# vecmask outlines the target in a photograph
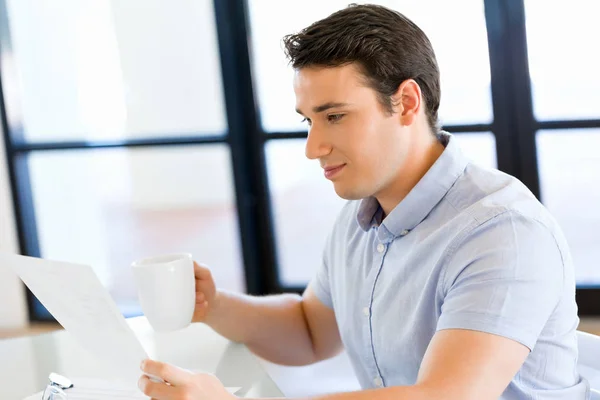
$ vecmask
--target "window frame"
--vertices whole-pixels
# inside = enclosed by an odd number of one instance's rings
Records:
[[[0,120],[4,135],[13,205],[15,211],[20,253],[40,258],[40,250],[27,157],[29,153],[53,150],[152,147],[179,145],[227,144],[230,148],[246,286],[249,293],[257,295],[286,292],[302,292],[304,287],[283,286],[280,281],[271,202],[265,155],[265,145],[267,141],[306,138],[308,132],[266,132],[262,127],[252,74],[251,55],[251,28],[247,0],[213,0],[225,104],[228,127],[225,135],[195,135],[182,138],[172,133],[156,138],[110,141],[26,142],[21,121],[10,120],[5,109],[20,104],[19,93],[8,96],[2,89],[2,82],[17,79],[0,68]],[[537,130],[600,128],[600,119],[537,121],[534,115],[528,61],[524,0],[483,0],[484,4],[490,65],[493,118],[492,123],[444,126],[449,132],[471,133],[492,132],[495,136],[498,168],[518,178],[540,199],[540,188],[535,137]],[[580,315],[600,315],[600,286],[578,286],[576,294]],[[0,63],[12,51],[6,0],[0,0]],[[26,290],[31,321],[54,321],[31,292]]]

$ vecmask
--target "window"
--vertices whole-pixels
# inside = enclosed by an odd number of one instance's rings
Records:
[[[223,145],[165,148],[75,150],[33,153],[28,157],[41,251],[42,257],[91,265],[118,305],[125,314],[134,314],[140,310],[130,264],[135,260],[149,256],[170,253],[191,252],[196,260],[210,265],[218,285],[229,290],[244,291],[244,285],[229,154],[227,147]]]
[[[168,3],[157,0],[133,0],[125,2],[81,2],[72,0],[35,4],[13,0],[0,1],[0,16],[11,22],[1,47],[2,77],[9,120],[9,156],[12,170],[20,177],[18,194],[23,228],[29,231],[24,248],[42,257],[91,265],[124,314],[135,316],[140,310],[129,264],[136,259],[161,253],[190,252],[200,262],[210,265],[220,287],[238,291],[246,290],[237,214],[218,42],[212,1],[176,0]],[[33,318],[46,319],[51,315],[32,297]]]
[[[597,74],[600,69],[600,53],[595,49],[594,38],[600,38],[600,27],[597,22],[597,3],[584,0],[576,0],[568,2],[526,0],[525,4],[526,8],[527,35],[529,58],[529,67],[531,75],[535,115],[540,120],[570,120],[600,118],[600,79]]]
[[[598,245],[598,230],[600,226],[600,185],[600,155],[597,150],[600,146],[600,129],[583,129],[579,130],[538,131],[537,137],[538,154],[542,195],[545,204],[558,221],[565,234],[572,253],[578,283],[582,285],[600,285],[600,270],[598,263],[600,252]]]
[[[283,139],[269,141],[266,146],[267,165],[269,173],[269,182],[272,198],[276,241],[279,252],[280,280],[284,286],[303,286],[309,281],[321,264],[323,248],[327,237],[339,212],[345,203],[334,191],[332,183],[324,178],[319,162],[306,159],[304,155],[305,139]]]
[[[51,5],[9,0],[0,0],[0,58],[6,149],[23,252],[93,264],[124,312],[135,312],[135,300],[127,283],[128,263],[142,254],[184,250],[198,254],[198,260],[212,264],[219,286],[259,294],[302,289],[320,264],[324,242],[344,201],[337,196],[316,162],[304,158],[305,127],[294,110],[293,75],[282,50],[282,37],[346,6],[349,2],[307,0],[300,6],[293,1],[233,0],[140,0],[82,3],[76,0],[58,0]],[[595,211],[598,200],[593,184],[600,180],[600,161],[591,149],[597,148],[600,135],[600,82],[598,53],[591,50],[589,38],[600,36],[591,3],[581,0],[565,4],[530,0],[450,2],[431,0],[379,0],[415,21],[428,34],[437,55],[442,77],[441,123],[454,135],[466,155],[480,165],[502,169],[524,182],[547,206],[563,227],[577,266],[579,313],[600,315],[600,275],[593,261],[599,258],[593,240],[600,218]],[[48,317],[33,298],[34,319]],[[567,29],[556,29],[558,19]]]
[[[541,198],[562,227],[570,247],[575,265],[577,282],[583,288],[600,287],[600,270],[597,263],[599,255],[596,240],[600,217],[597,206],[600,202],[600,196],[595,183],[600,181],[600,159],[595,150],[600,143],[600,75],[600,55],[590,47],[590,38],[600,37],[600,28],[595,19],[595,4],[582,0],[577,0],[568,4],[552,1],[543,3],[527,0],[525,4],[528,49],[534,111],[539,129],[536,133],[537,154],[540,176]],[[557,28],[556,21],[561,21],[561,28]],[[586,310],[588,305],[580,303]]]
[[[119,2],[63,0],[37,3],[9,0],[8,7],[15,62],[20,75],[21,99],[25,141],[65,141],[116,140],[171,136],[220,135],[227,131],[212,2],[181,0],[166,2],[158,0],[131,0]]]

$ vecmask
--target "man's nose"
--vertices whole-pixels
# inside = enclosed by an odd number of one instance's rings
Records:
[[[323,131],[313,125],[309,130],[308,137],[306,143],[305,150],[305,154],[307,158],[312,160],[321,158],[331,153],[332,146],[327,140]]]

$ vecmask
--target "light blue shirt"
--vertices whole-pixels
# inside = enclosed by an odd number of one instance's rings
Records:
[[[546,400],[555,399],[582,400],[588,398],[589,384],[577,372],[577,350],[576,329],[578,325],[574,271],[568,246],[555,220],[520,181],[497,170],[486,169],[472,163],[464,156],[451,135],[443,133],[440,140],[446,147],[441,156],[402,202],[381,222],[382,211],[374,198],[348,202],[341,212],[326,244],[322,266],[311,284],[318,298],[334,310],[343,343],[362,387],[371,388],[414,384],[427,347],[436,332],[445,329],[469,329],[499,335],[521,343],[531,350],[525,362],[500,398],[506,400]]]

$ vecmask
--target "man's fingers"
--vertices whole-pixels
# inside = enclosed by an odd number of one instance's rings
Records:
[[[166,363],[159,362],[151,360],[145,360],[142,364],[142,371],[149,375],[157,377],[174,386],[182,386],[189,380],[191,373],[187,371]]]
[[[147,396],[153,399],[162,400],[167,400],[175,398],[176,393],[179,389],[177,387],[168,385],[165,383],[155,382],[150,380],[147,376],[143,375],[138,382],[138,386],[141,391]]]
[[[198,264],[197,262],[194,262],[194,268],[195,278],[198,280],[202,280],[209,279],[211,278],[211,274],[210,270],[206,266]]]

